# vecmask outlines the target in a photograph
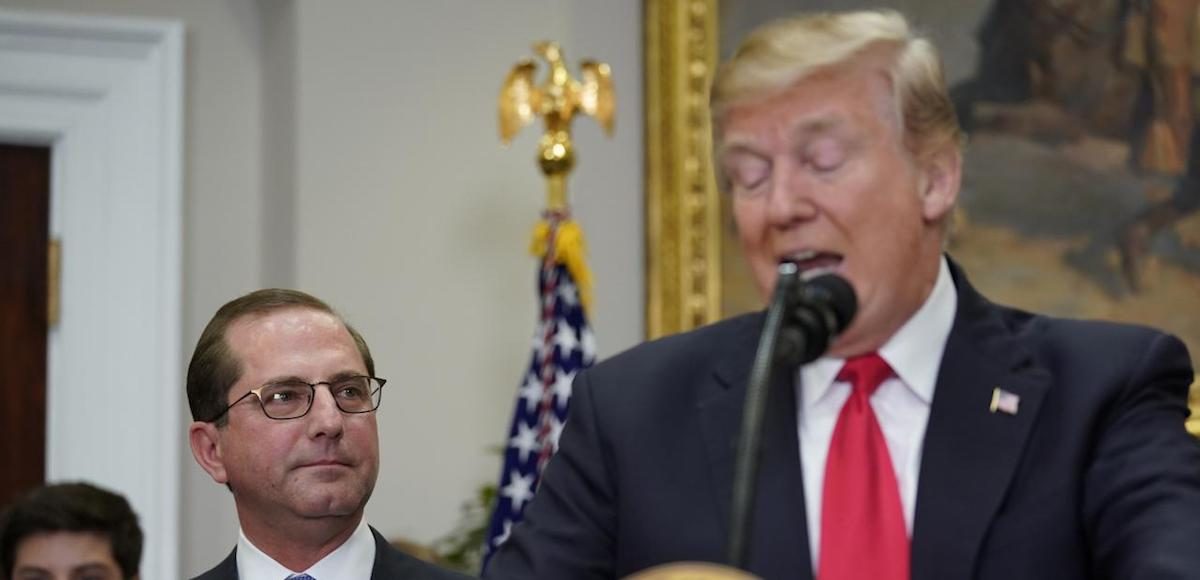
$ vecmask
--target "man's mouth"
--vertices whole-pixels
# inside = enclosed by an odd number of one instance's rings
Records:
[[[836,271],[842,262],[843,258],[840,254],[814,250],[804,250],[783,256],[780,261],[790,261],[796,263],[803,278],[808,279],[821,274]]]
[[[306,462],[300,465],[300,467],[348,467],[349,465],[347,462],[336,459],[322,459],[314,461]]]

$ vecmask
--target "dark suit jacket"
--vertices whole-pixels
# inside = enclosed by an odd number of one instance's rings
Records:
[[[376,552],[371,580],[465,580],[466,576],[437,567],[403,553],[393,548],[377,530],[370,528],[375,540]],[[192,580],[238,580],[239,576],[236,561],[236,547],[232,553],[217,566]],[[339,580],[337,579],[318,579],[322,580]]]
[[[1176,338],[1144,327],[1049,318],[994,305],[975,292],[958,268],[952,266],[959,303],[937,380],[922,454],[911,548],[912,579],[967,579],[1200,578],[1200,444],[1185,432],[1186,392],[1193,376],[1185,346]],[[562,443],[521,523],[491,562],[483,577],[497,579],[615,578],[661,563],[689,560],[724,562],[736,438],[740,425],[745,385],[762,323],[762,314],[745,316],[637,347],[579,374]],[[791,377],[780,377],[771,389],[748,568],[765,579],[812,578],[797,437],[795,392]],[[1016,416],[988,411],[996,386],[1020,396]]]

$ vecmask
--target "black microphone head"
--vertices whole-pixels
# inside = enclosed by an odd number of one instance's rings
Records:
[[[832,333],[836,334],[847,328],[857,311],[857,300],[855,292],[849,282],[839,275],[831,273],[825,273],[814,277],[801,286],[800,291],[801,295],[800,300],[802,304],[806,303],[826,309],[833,315],[837,327],[829,329]]]
[[[852,287],[844,278],[830,273],[816,276],[799,284],[790,292],[785,321],[780,330],[776,354],[778,363],[790,369],[818,358],[826,351],[836,336],[849,325],[857,310],[857,299]]]

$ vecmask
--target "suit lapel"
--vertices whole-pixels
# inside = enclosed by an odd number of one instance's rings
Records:
[[[375,528],[369,527],[375,543],[375,556],[372,568],[371,580],[375,580],[378,578],[389,578],[385,573],[389,572],[385,559],[391,550],[391,546],[382,535]]]
[[[193,580],[238,580],[239,576],[236,559],[236,546],[233,551],[217,566],[201,575],[194,578]]]
[[[792,377],[778,372],[771,383],[764,423],[763,445],[751,533],[749,563],[750,570],[765,578],[783,577],[811,579],[811,565],[808,550],[807,525],[797,436],[795,391]],[[697,406],[708,456],[714,501],[720,523],[728,534],[736,444],[740,429],[747,382],[764,317],[758,315],[745,318],[745,323],[733,330],[729,342],[733,350],[716,364],[713,380],[702,386]]]
[[[912,551],[912,578],[971,578],[982,540],[1010,485],[1049,382],[1048,374],[1033,364],[1032,358],[1006,328],[997,309],[974,291],[956,265],[950,263],[958,293],[958,309],[942,360],[923,447],[915,512]],[[993,411],[990,406],[996,388],[1020,397],[1016,414]]]

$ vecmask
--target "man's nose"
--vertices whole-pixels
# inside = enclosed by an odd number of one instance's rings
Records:
[[[338,408],[330,387],[326,385],[318,385],[313,395],[314,399],[309,414],[309,432],[311,437],[326,436],[336,438],[341,436],[344,425],[344,413]]]
[[[811,187],[806,181],[802,168],[796,166],[789,158],[776,161],[769,188],[766,192],[766,209],[768,221],[774,227],[786,227],[816,217],[817,208],[813,201]]]

